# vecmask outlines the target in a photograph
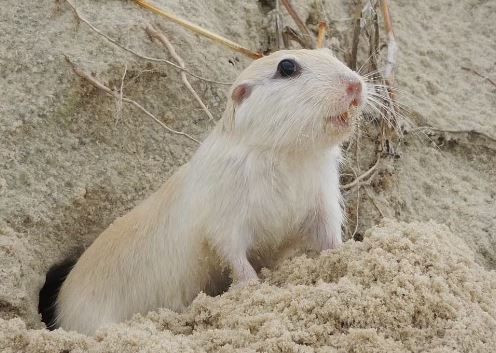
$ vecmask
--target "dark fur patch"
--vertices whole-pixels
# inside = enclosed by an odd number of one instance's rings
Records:
[[[56,310],[56,301],[61,287],[65,279],[72,269],[76,262],[74,259],[68,259],[60,263],[55,265],[50,268],[46,276],[46,281],[39,294],[39,300],[38,311],[42,316],[42,320],[49,330],[54,330],[56,324],[55,320]]]

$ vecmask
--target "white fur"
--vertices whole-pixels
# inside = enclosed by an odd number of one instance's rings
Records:
[[[182,167],[156,192],[134,209],[108,227],[84,253],[62,286],[57,303],[58,324],[65,329],[90,334],[103,325],[128,319],[135,313],[145,313],[160,306],[181,312],[202,291],[217,293],[225,284],[226,268],[235,282],[257,279],[256,269],[270,265],[289,248],[305,246],[320,250],[334,248],[341,243],[341,226],[343,219],[338,171],[340,155],[340,144],[353,130],[332,126],[328,118],[349,110],[351,101],[346,92],[346,81],[361,79],[341,63],[327,50],[281,51],[255,61],[240,76],[232,88],[244,84],[251,89],[250,95],[238,104],[230,99],[222,120],[202,144],[190,162]],[[301,74],[294,78],[275,78],[277,63],[284,58],[293,58],[302,66]]]

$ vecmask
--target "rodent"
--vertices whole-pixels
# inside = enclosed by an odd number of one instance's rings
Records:
[[[340,144],[352,134],[353,127],[367,98],[365,83],[361,77],[343,64],[327,49],[312,50],[283,50],[254,61],[243,71],[232,86],[225,111],[221,119],[187,164],[183,165],[161,188],[124,216],[117,219],[103,232],[81,256],[61,287],[56,303],[56,326],[90,335],[103,325],[126,320],[136,313],[144,313],[160,307],[182,312],[201,291],[215,294],[226,285],[227,275],[237,284],[258,279],[257,272],[262,266],[269,266],[288,249],[304,247],[320,251],[334,248],[342,243],[341,228],[343,217],[339,179]]]

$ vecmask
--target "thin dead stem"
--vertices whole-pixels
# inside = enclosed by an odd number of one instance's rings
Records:
[[[65,57],[66,61],[70,64],[72,68],[74,73],[78,76],[84,79],[98,89],[102,91],[116,99],[120,99],[124,102],[131,104],[139,109],[161,126],[171,133],[187,137],[189,139],[199,144],[201,142],[196,139],[188,134],[180,131],[175,130],[169,127],[161,121],[137,102],[133,100],[123,96],[112,90],[100,82],[94,77],[87,73],[83,70],[75,65],[66,55]]]
[[[285,42],[283,32],[284,28],[283,21],[280,9],[279,0],[275,0],[275,11],[274,16],[275,26],[276,46],[277,50],[279,50],[285,48]]]
[[[212,80],[203,77],[195,74],[187,70],[182,68],[178,65],[168,60],[160,58],[149,57],[139,53],[121,44],[116,40],[110,37],[98,29],[93,24],[83,17],[80,14],[74,5],[68,0],[64,0],[71,8],[74,14],[79,21],[83,22],[93,31],[104,38],[111,43],[115,45],[123,50],[136,56],[140,58],[148,61],[164,63],[173,67],[179,70],[183,71],[192,76],[203,81],[217,84],[226,85],[231,85],[231,82],[224,82]]]
[[[473,134],[482,136],[494,142],[496,142],[496,137],[493,137],[483,132],[482,132],[475,130],[469,129],[471,130],[451,130],[436,128],[429,126],[419,126],[409,131],[411,132],[427,130],[438,132],[456,134]]]
[[[156,39],[166,47],[170,54],[175,60],[181,68],[185,69],[185,64],[183,60],[177,53],[174,47],[168,38],[162,33],[154,28],[150,25],[146,26],[146,31],[151,37]],[[209,110],[200,97],[191,85],[187,78],[185,71],[181,71],[181,78],[184,84],[201,107],[205,113],[211,121],[215,121],[213,116]]]
[[[352,240],[354,238],[358,230],[359,222],[359,215],[360,197],[360,186],[359,184],[357,190],[356,209],[356,222],[354,231],[351,236]]]
[[[294,8],[290,1],[291,0],[281,0],[282,3],[284,7],[285,7],[289,14],[293,19],[299,29],[302,33],[303,35],[303,39],[305,44],[304,48],[312,48],[314,47],[312,37],[310,32],[308,28],[298,13]]]
[[[383,75],[379,75],[376,79],[383,85],[384,93],[382,96],[383,103],[379,109],[383,118],[380,122],[380,147],[382,151],[391,154],[395,154],[392,144],[395,135],[401,137],[401,129],[398,123],[398,114],[396,110],[394,82],[395,82],[395,77],[396,63],[398,48],[394,35],[389,5],[389,0],[381,0],[381,6],[384,19],[384,24],[387,37],[387,44],[388,48],[387,53],[386,63],[384,67]],[[369,43],[372,47],[369,49],[372,59],[372,66],[377,67],[374,56],[378,51],[378,32],[377,17],[374,10],[373,20],[374,24],[374,39],[370,38]]]
[[[376,201],[372,195],[371,195],[369,190],[368,189],[367,187],[368,186],[364,187],[365,192],[371,201],[374,206],[377,210],[383,219],[384,217],[385,219],[385,215],[381,209],[376,202]]]
[[[496,82],[488,77],[481,74],[477,71],[476,70],[471,68],[465,67],[462,66],[461,69],[468,71],[486,80],[491,84],[496,87]]]
[[[202,28],[186,20],[179,18],[175,15],[146,1],[142,0],[135,0],[136,3],[145,8],[160,15],[185,28],[195,33],[203,36],[210,39],[214,42],[220,44],[244,55],[252,59],[257,59],[263,56],[261,53],[255,52],[219,35]]]
[[[328,29],[328,22],[323,20],[319,22],[319,28],[318,32],[316,48],[323,48],[324,46],[325,39],[326,33]]]
[[[289,48],[289,40],[292,40],[298,43],[303,48],[305,48],[307,44],[306,44],[304,39],[303,36],[292,28],[288,26],[286,26],[283,30],[283,38],[284,44],[286,48]]]
[[[391,17],[390,12],[389,0],[381,0],[385,27],[388,41],[387,42],[388,48],[387,57],[387,61],[384,70],[384,77],[389,85],[393,86],[395,78],[396,61],[397,57],[398,48],[393,30],[392,21]]]
[[[118,91],[118,97],[116,97],[116,115],[115,113],[116,118],[116,122],[118,122],[122,117],[123,98],[123,94],[124,82],[127,72],[127,65],[126,63],[123,74],[121,78],[121,82],[120,87]]]
[[[356,12],[356,13],[354,21],[354,27],[352,43],[352,47],[350,57],[349,66],[352,70],[356,70],[357,59],[358,45],[360,36],[361,28],[360,23],[361,25],[361,3]]]
[[[341,186],[342,190],[347,190],[351,189],[359,184],[365,179],[369,177],[375,171],[381,160],[380,156],[379,156],[376,161],[374,165],[365,172],[359,176],[355,178],[356,179],[349,183]]]

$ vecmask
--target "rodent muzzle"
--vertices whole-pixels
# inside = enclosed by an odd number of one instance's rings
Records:
[[[340,129],[346,129],[350,127],[350,120],[354,117],[358,107],[362,105],[364,101],[363,92],[363,83],[359,80],[349,79],[344,82],[345,86],[345,101],[344,110],[339,114],[330,117],[329,120],[334,126]]]

